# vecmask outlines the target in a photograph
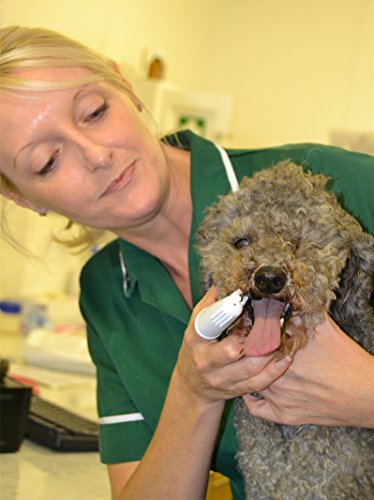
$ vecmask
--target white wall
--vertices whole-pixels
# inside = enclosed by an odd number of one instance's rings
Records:
[[[210,10],[215,0],[189,0],[187,9],[180,9],[181,3],[168,0],[72,0],[0,0],[0,26],[15,24],[45,27],[61,31],[107,54],[122,64],[134,78],[144,75],[145,68],[154,50],[164,49],[167,61],[167,76],[173,81],[193,88],[202,86],[201,74],[206,63],[208,50],[204,33],[210,33]],[[0,298],[21,295],[41,296],[45,295],[56,296],[62,292],[77,292],[79,270],[88,254],[77,256],[53,242],[50,236],[51,230],[56,222],[51,216],[40,218],[25,210],[15,209],[9,220],[12,228],[34,253],[41,254],[41,260],[30,260],[19,254],[5,240],[0,240]]]
[[[12,203],[8,203],[6,213],[6,218],[10,226],[11,235],[22,245],[22,252],[27,248],[30,254],[25,255],[4,240],[0,238],[0,298],[6,298],[27,297],[57,299],[65,294],[77,296],[79,288],[79,270],[85,261],[90,255],[90,250],[77,254],[54,240],[53,235],[60,236],[64,234],[57,230],[65,226],[65,219],[61,218],[56,215],[50,214],[46,217],[41,217],[30,211],[17,207]]]
[[[111,56],[123,65],[133,78],[144,75],[146,64],[154,51],[162,49],[166,56],[168,80],[193,89],[210,90],[233,95],[235,104],[232,131],[231,145],[256,147],[291,142],[328,142],[330,130],[336,128],[374,131],[374,101],[373,0],[205,0],[64,0],[0,0],[0,25],[21,24],[57,29]],[[1,275],[0,294],[13,293],[23,282],[27,289],[65,289],[70,287],[61,268],[65,266],[73,276],[83,259],[70,256],[53,246],[49,252],[48,271],[39,266],[35,272],[4,243],[0,242]],[[16,220],[28,230],[29,241],[41,241],[49,249],[46,237],[46,223],[22,212]]]
[[[330,128],[343,128],[374,131],[374,53],[373,49],[374,29],[373,0],[232,0],[229,6],[227,0],[216,0],[215,5],[216,11],[211,62],[206,77],[207,85],[216,90],[233,93],[237,102],[233,130],[234,142],[239,145],[273,145],[277,143],[308,141],[317,142],[328,142]]]
[[[374,19],[374,0],[226,0],[103,0],[0,0],[2,24],[22,24],[43,26],[62,31],[104,52],[125,66],[133,78],[144,74],[146,64],[154,51],[162,49],[166,54],[168,80],[193,89],[212,90],[233,95],[236,103],[233,125],[232,143],[243,146],[305,141],[328,142],[331,128],[343,128],[363,131],[374,130],[374,55],[373,41]]]
[[[188,0],[188,2],[176,0],[48,0],[0,0],[2,7],[2,25],[16,24],[46,27],[60,31],[83,42],[123,63],[137,74],[144,72],[144,64],[159,48],[165,52],[168,65],[167,75],[172,81],[194,87],[202,85],[201,75],[206,64],[209,44],[215,0]]]

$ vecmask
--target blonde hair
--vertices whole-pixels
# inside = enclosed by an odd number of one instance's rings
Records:
[[[131,95],[132,99],[141,106],[139,99],[134,95],[130,84],[123,78],[115,64],[111,59],[89,48],[84,45],[57,32],[41,28],[33,28],[17,26],[11,26],[0,29],[0,92],[9,92],[17,90],[26,90],[37,91],[70,88],[98,81],[107,81]],[[25,78],[17,70],[29,68],[56,67],[71,67],[74,66],[87,68],[91,73],[87,77],[77,80],[54,82],[38,80],[32,80]],[[93,235],[98,232],[82,227],[82,235],[66,242],[70,246],[75,245],[92,244]],[[16,187],[5,176],[0,173],[0,194],[7,191],[18,192]],[[13,239],[9,233],[3,215],[2,220],[2,231],[9,241]],[[68,227],[73,224],[69,220]]]
[[[105,80],[132,94],[132,88],[117,70],[113,60],[89,48],[84,45],[57,32],[40,28],[33,28],[14,26],[0,29],[0,90],[43,90],[75,87],[82,84]],[[17,70],[35,67],[66,67],[77,66],[84,67],[90,70],[92,74],[82,79],[62,82],[54,82],[26,79],[17,74]]]

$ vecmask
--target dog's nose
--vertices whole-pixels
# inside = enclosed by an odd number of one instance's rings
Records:
[[[255,285],[259,292],[266,294],[272,294],[280,292],[286,284],[286,275],[280,268],[271,266],[264,266],[257,271],[255,275]]]

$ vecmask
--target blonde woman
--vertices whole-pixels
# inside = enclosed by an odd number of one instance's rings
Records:
[[[88,261],[81,276],[81,308],[86,320],[90,351],[97,368],[102,461],[107,464],[114,498],[134,499],[204,499],[210,468],[229,476],[235,500],[244,498],[243,485],[235,464],[235,437],[231,421],[231,399],[260,390],[265,400],[246,399],[251,412],[260,417],[291,424],[307,423],[374,427],[374,358],[352,341],[327,316],[314,340],[294,358],[275,362],[275,352],[259,358],[242,357],[241,341],[231,336],[219,342],[209,342],[197,337],[192,321],[200,309],[216,300],[213,288],[201,301],[198,272],[198,258],[194,250],[194,234],[207,206],[230,188],[220,153],[214,144],[187,131],[160,141],[144,122],[144,108],[114,62],[59,34],[47,30],[11,27],[0,30],[0,166],[2,195],[24,207],[45,215],[52,210],[79,224],[96,229],[108,229],[119,237]],[[335,190],[344,197],[345,205],[374,233],[374,158],[323,146],[300,145],[258,150],[229,151],[228,156],[238,179],[285,157],[333,177]]]

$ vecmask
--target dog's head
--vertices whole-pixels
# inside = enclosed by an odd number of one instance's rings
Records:
[[[274,167],[260,171],[251,178],[244,178],[238,191],[221,197],[216,204],[211,207],[197,234],[197,248],[202,258],[202,279],[205,290],[214,283],[220,298],[239,288],[250,297],[245,313],[236,327],[247,333],[251,331],[245,346],[248,355],[262,355],[277,349],[280,344],[280,323],[285,333],[282,349],[284,353],[298,349],[305,341],[308,330],[322,320],[322,309],[328,309],[335,298],[343,273],[348,272],[352,279],[366,280],[369,287],[370,273],[374,260],[374,250],[373,237],[363,232],[358,222],[340,207],[334,195],[326,190],[328,178],[322,175],[313,175],[290,162],[281,162]],[[351,300],[348,284],[343,294],[346,300]],[[360,268],[365,271],[359,277]]]

